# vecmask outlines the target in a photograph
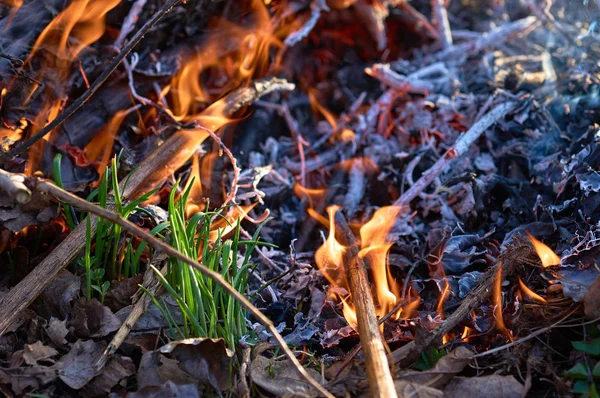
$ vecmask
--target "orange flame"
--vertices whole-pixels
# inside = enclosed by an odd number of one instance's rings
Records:
[[[313,110],[313,112],[320,112],[329,124],[334,132],[338,129],[338,123],[336,117],[329,110],[319,103],[316,97],[316,89],[312,89],[308,91],[308,96],[311,107]],[[354,141],[355,137],[355,133],[351,130],[344,127],[338,134],[339,138],[344,142],[348,143]]]
[[[186,205],[186,217],[190,217],[203,210],[204,204],[202,201],[203,193],[200,175],[199,158],[197,152],[193,157],[191,171],[184,189],[185,193],[189,188],[190,191]]]
[[[559,265],[562,259],[549,247],[534,237],[528,232],[526,232],[537,253],[542,263],[542,266],[545,268],[552,266]]]
[[[502,264],[503,263],[499,262],[495,276],[494,285],[493,295],[492,299],[494,306],[493,312],[496,322],[496,329],[511,341],[512,341],[512,333],[505,325],[503,318],[502,288],[502,279],[503,281],[502,272]]]
[[[386,263],[387,254],[392,245],[387,236],[393,226],[400,209],[398,206],[388,206],[379,209],[376,211],[370,221],[363,225],[360,230],[361,244],[362,249],[358,254],[371,266],[376,293],[377,302],[379,306],[376,310],[379,317],[383,316],[389,312],[396,304],[397,299],[392,290],[396,289],[395,281],[388,279]]]
[[[546,299],[545,299],[530,289],[525,284],[521,279],[522,278],[518,278],[520,289],[524,295],[528,297],[532,300],[536,302],[541,304],[545,304],[547,303]]]
[[[113,143],[119,128],[125,118],[129,114],[129,110],[123,110],[116,113],[105,127],[98,133],[94,137],[86,146],[84,150],[84,154],[85,158],[88,162],[93,164],[99,174],[101,179],[112,154]]]

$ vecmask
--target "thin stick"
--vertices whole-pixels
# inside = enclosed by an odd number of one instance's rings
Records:
[[[326,12],[330,11],[325,1],[326,0],[313,0],[311,7],[311,15],[302,28],[292,33],[285,39],[284,44],[289,47],[293,46],[305,38],[312,30],[320,18],[321,12],[325,11]]]
[[[363,260],[359,255],[359,249],[354,236],[345,219],[339,211],[335,216],[336,235],[338,241],[347,248],[344,257],[344,265],[349,284],[349,288],[356,311],[360,341],[364,351],[368,379],[371,391],[371,396],[376,397],[395,398],[397,394],[387,359],[382,337],[379,328],[372,296]]]
[[[444,49],[451,47],[453,43],[452,33],[448,19],[448,15],[446,5],[446,0],[431,0],[432,11],[437,29],[439,33],[440,42],[441,42]]]
[[[83,94],[59,115],[33,136],[24,141],[21,145],[7,152],[0,154],[0,161],[5,161],[13,158],[19,155],[28,149],[39,140],[56,128],[63,124],[65,120],[71,116],[84,105],[87,100],[96,92],[130,52],[141,40],[155,24],[177,4],[183,0],[167,0],[163,6],[152,16],[122,49],[102,73]]]
[[[465,154],[469,148],[481,135],[486,130],[494,123],[505,116],[517,104],[514,102],[506,102],[497,106],[486,114],[478,121],[465,133],[459,137],[454,146],[447,150],[445,154],[428,170],[405,192],[394,202],[394,206],[408,206],[412,200],[416,198],[421,192],[439,176],[444,172],[454,159]]]
[[[325,396],[333,398],[334,396],[309,375],[290,349],[284,339],[279,333],[270,319],[266,316],[222,277],[219,273],[188,257],[128,220],[113,211],[101,207],[78,197],[60,188],[54,184],[44,179],[36,177],[28,177],[27,181],[34,190],[51,195],[59,200],[98,216],[120,226],[126,231],[137,237],[144,240],[156,249],[171,257],[186,263],[194,268],[207,277],[211,279],[219,285],[237,301],[239,302],[263,324],[271,333],[286,355],[294,365],[299,373],[305,378],[307,382]]]

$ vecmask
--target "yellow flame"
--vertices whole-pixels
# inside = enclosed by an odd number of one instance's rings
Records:
[[[503,267],[501,261],[498,264],[494,282],[494,287],[492,299],[494,306],[494,311],[493,311],[495,319],[496,329],[511,341],[513,340],[511,331],[507,329],[503,319],[503,313],[502,290],[502,271]]]
[[[315,253],[315,260],[320,270],[329,282],[334,286],[341,287],[349,291],[344,268],[344,255],[346,248],[338,242],[335,236],[336,229],[334,220],[335,214],[340,208],[339,206],[329,206],[327,210],[329,217],[330,228],[329,229],[329,234],[325,242]]]
[[[549,247],[534,237],[527,231],[527,234],[533,245],[541,261],[544,268],[552,266],[559,265],[562,259]]]
[[[525,284],[521,279],[522,278],[518,278],[520,289],[524,295],[528,297],[532,300],[541,304],[545,304],[547,303],[546,299],[545,299],[530,289]]]

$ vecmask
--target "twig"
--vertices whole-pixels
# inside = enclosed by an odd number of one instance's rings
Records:
[[[313,0],[311,7],[311,15],[304,25],[301,29],[297,31],[292,33],[285,39],[284,44],[289,47],[293,46],[305,38],[312,30],[318,21],[322,11],[329,12],[330,10],[326,4],[325,0]]]
[[[95,369],[99,371],[104,367],[110,357],[116,352],[127,337],[137,321],[145,312],[150,304],[151,300],[142,289],[138,289],[134,297],[134,302],[131,311],[95,365]],[[158,279],[152,269],[149,266],[144,275],[144,279],[141,285],[154,296],[159,296],[163,290],[163,286]],[[151,263],[157,264],[167,259],[162,253],[156,253]],[[166,274],[166,266],[161,268],[161,273]]]
[[[16,203],[22,204],[26,203],[30,200],[31,196],[31,191],[25,186],[24,182],[25,180],[23,176],[6,172],[0,169],[0,191],[4,191],[9,197],[13,198]]]
[[[141,12],[147,1],[148,0],[136,0],[136,2],[132,5],[128,14],[126,18],[125,18],[118,36],[114,43],[115,47],[120,49],[126,37],[133,29],[138,19]]]
[[[441,42],[444,49],[451,47],[453,43],[452,33],[448,19],[448,15],[446,5],[446,0],[432,0],[431,3],[432,11],[437,29],[439,33],[440,42]]]
[[[391,69],[389,64],[375,64],[370,68],[366,68],[365,71],[368,75],[377,79],[396,90],[416,94],[424,94],[428,92],[433,92],[435,89],[434,85],[430,82],[422,80],[408,78],[399,74]]]
[[[428,170],[416,181],[414,185],[403,194],[394,202],[394,206],[408,206],[412,200],[416,197],[443,172],[444,172],[454,159],[465,154],[469,148],[481,135],[486,130],[494,123],[505,116],[517,104],[514,102],[506,102],[496,106],[478,121],[465,133],[459,137],[454,146],[447,150],[445,154]]]
[[[359,254],[359,248],[352,232],[345,219],[339,211],[335,216],[336,235],[338,240],[346,249],[344,256],[345,273],[349,283],[349,287],[356,313],[360,340],[365,356],[367,375],[371,390],[371,397],[397,397],[395,386],[391,375],[381,334],[379,328],[374,305],[364,263]]]
[[[7,152],[0,154],[0,161],[5,161],[13,158],[19,155],[28,149],[43,137],[59,126],[63,124],[65,120],[74,114],[102,85],[114,71],[118,67],[121,62],[157,22],[182,0],[167,0],[163,6],[153,15],[121,50],[101,74],[82,95],[78,98],[58,116],[49,123],[36,134],[26,140],[19,146]]]
[[[156,249],[171,257],[184,262],[215,282],[220,286],[259,320],[271,333],[286,355],[294,365],[299,373],[315,388],[321,393],[328,397],[335,397],[330,393],[308,374],[290,349],[269,318],[267,317],[218,273],[181,253],[174,248],[113,211],[101,207],[78,197],[60,188],[47,180],[36,177],[28,177],[27,181],[34,190],[51,195],[59,200],[98,216],[120,226],[126,231],[145,241]]]

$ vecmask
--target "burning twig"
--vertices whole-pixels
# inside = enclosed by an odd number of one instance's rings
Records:
[[[27,181],[32,189],[52,196],[71,205],[102,218],[122,227],[126,231],[147,242],[157,250],[171,257],[181,261],[196,269],[205,276],[211,279],[220,286],[251,313],[268,329],[289,359],[293,363],[297,370],[308,382],[312,386],[325,396],[333,398],[331,394],[315,380],[311,377],[298,360],[272,322],[242,294],[232,286],[218,273],[181,253],[174,248],[113,211],[101,207],[78,197],[60,188],[47,180],[36,177],[28,177]],[[9,175],[13,174],[5,172]]]
[[[348,278],[350,291],[356,311],[360,339],[365,355],[367,374],[373,397],[397,397],[396,391],[387,360],[382,338],[375,313],[375,308],[363,260],[359,255],[359,248],[351,230],[341,213],[337,212],[335,216],[336,235],[338,240],[346,248],[344,259],[345,272]]]
[[[182,0],[167,0],[163,6],[153,15],[121,50],[101,74],[90,86],[84,93],[59,115],[49,123],[36,134],[26,140],[19,146],[5,153],[0,153],[0,160],[4,161],[16,157],[28,149],[39,140],[56,128],[63,124],[65,120],[79,110],[85,103],[102,85],[130,52],[141,40],[153,26],[177,4]]]
[[[451,33],[450,25],[448,19],[448,15],[446,7],[446,0],[432,0],[432,11],[437,28],[439,33],[440,41],[444,49],[451,47],[453,44],[452,31]]]
[[[330,10],[327,6],[325,0],[314,0],[311,5],[311,15],[310,17],[301,29],[291,34],[285,39],[284,44],[289,47],[293,46],[305,38],[312,30],[318,21],[322,11],[329,12]]]
[[[114,46],[119,49],[122,47],[124,41],[127,36],[133,29],[138,19],[141,12],[147,1],[148,0],[137,0],[131,7],[129,12],[122,25],[119,35],[115,41]]]
[[[403,194],[394,202],[394,206],[406,207],[416,197],[443,172],[444,172],[454,159],[465,154],[473,143],[480,137],[482,133],[494,123],[508,114],[509,111],[513,109],[516,104],[515,102],[507,102],[497,106],[485,115],[457,140],[454,146],[447,150],[445,154],[428,170],[416,181],[414,185]]]

